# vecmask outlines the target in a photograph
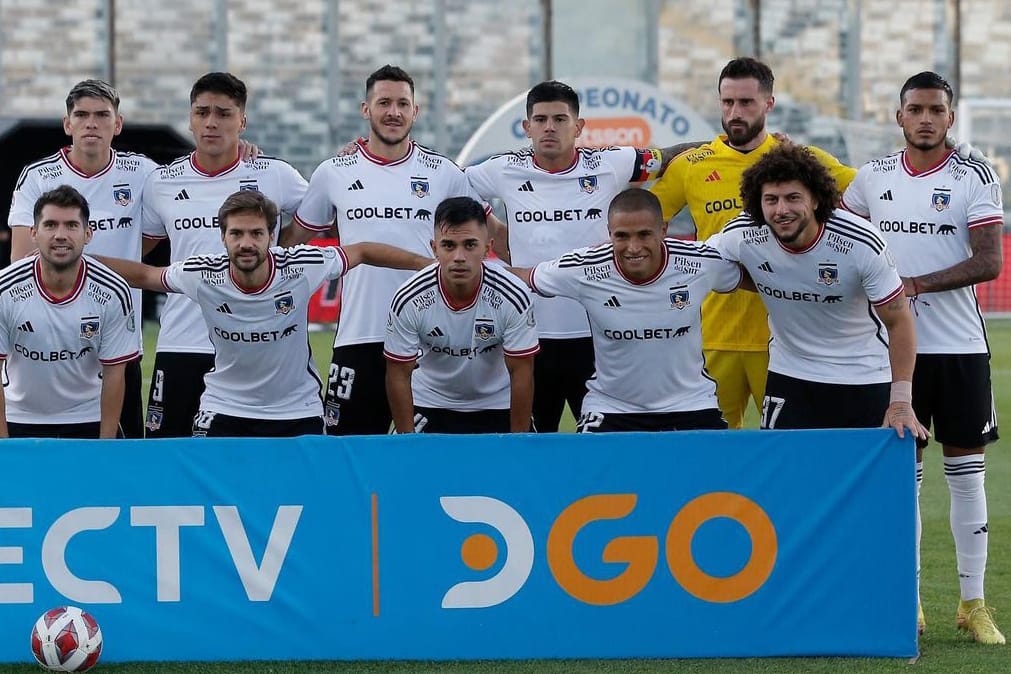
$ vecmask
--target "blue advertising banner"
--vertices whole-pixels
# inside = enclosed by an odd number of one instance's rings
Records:
[[[77,604],[98,618],[105,640],[103,660],[388,659],[691,657],[798,655],[912,656],[917,652],[914,529],[914,446],[887,429],[851,431],[701,432],[658,434],[302,438],[294,440],[70,441],[5,441],[0,463],[4,483],[0,506],[0,661],[30,661],[29,632],[37,616],[54,605]]]

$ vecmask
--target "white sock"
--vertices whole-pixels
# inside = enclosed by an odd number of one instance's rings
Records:
[[[916,495],[915,514],[915,534],[916,552],[915,556],[916,568],[917,592],[919,597],[921,557],[920,551],[922,532],[922,522],[920,508],[920,495],[923,479],[923,464],[921,460],[915,464]]]
[[[983,453],[960,457],[944,457],[944,468],[950,496],[950,523],[955,545],[960,586],[961,599],[966,601],[983,597],[984,576],[987,558],[988,535],[987,530],[987,508],[984,484],[985,466]]]

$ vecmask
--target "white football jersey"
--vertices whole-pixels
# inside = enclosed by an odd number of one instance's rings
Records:
[[[392,161],[385,160],[369,152],[366,144],[359,142],[358,151],[352,155],[333,157],[321,163],[311,176],[308,191],[297,213],[297,221],[311,231],[326,231],[335,219],[340,244],[345,245],[363,242],[378,242],[398,247],[420,255],[431,256],[436,206],[446,198],[463,196],[480,197],[470,187],[462,171],[449,159],[414,143],[402,158]],[[412,272],[361,265],[350,272],[342,282],[341,311],[335,336],[334,346],[384,341],[388,306],[395,290],[411,276]]]
[[[419,361],[411,381],[414,403],[419,406],[468,411],[510,408],[510,379],[503,356],[522,357],[533,356],[539,349],[535,319],[528,291],[516,277],[497,265],[484,264],[481,284],[472,301],[462,306],[454,305],[442,287],[438,264],[433,264],[415,274],[396,291],[389,313],[384,350],[387,359],[399,362]]]
[[[891,381],[886,330],[871,306],[882,305],[903,294],[903,286],[884,240],[869,222],[837,208],[807,249],[799,251],[784,247],[766,226],[743,214],[730,221],[722,231],[707,240],[724,258],[740,262],[751,276],[768,311],[771,336],[769,370],[791,377],[814,382],[845,384],[885,383]]]
[[[718,408],[715,381],[706,373],[701,341],[701,304],[710,291],[729,292],[738,287],[742,272],[736,263],[725,261],[716,250],[700,242],[666,239],[664,250],[666,257],[655,278],[638,283],[625,277],[615,261],[612,244],[577,250],[548,262],[539,263],[531,272],[531,284],[537,293],[549,296],[561,295],[575,299],[589,316],[595,356],[595,375],[587,383],[588,392],[583,402],[583,412],[618,413],[684,412]]]
[[[1000,182],[994,170],[983,162],[961,158],[953,151],[939,165],[919,173],[909,163],[904,150],[885,157],[873,160],[860,169],[844,195],[843,207],[871,221],[879,228],[895,258],[901,277],[919,276],[950,267],[970,257],[969,230],[975,227],[1004,225]],[[917,352],[930,354],[987,353],[988,348],[983,320],[973,285],[946,291],[921,295],[913,304],[917,335]]]
[[[111,151],[108,165],[93,175],[85,175],[69,158],[70,146],[24,168],[15,187],[8,223],[10,227],[32,227],[34,205],[42,194],[64,184],[71,186],[83,195],[88,202],[90,214],[89,223],[93,231],[92,241],[85,248],[85,253],[140,261],[142,253],[141,201],[144,184],[149,174],[157,168],[156,162],[141,154]],[[130,289],[135,311],[140,315],[142,292],[137,289]]]
[[[194,152],[154,171],[145,185],[143,197],[143,233],[146,238],[168,238],[171,246],[171,262],[178,262],[196,255],[217,255],[225,252],[217,217],[218,210],[229,195],[240,190],[257,190],[275,203],[280,211],[273,239],[276,243],[281,221],[280,213],[294,214],[306,190],[306,181],[290,164],[278,159],[261,155],[255,161],[245,162],[239,160],[213,175],[205,171],[197,164]],[[184,295],[169,295],[162,310],[156,352],[214,353],[199,308]]]
[[[295,419],[322,415],[321,382],[314,363],[307,335],[308,300],[324,281],[341,277],[347,269],[347,260],[341,248],[308,246],[295,246],[287,249],[272,248],[269,255],[270,277],[263,287],[256,289],[240,288],[231,277],[227,255],[195,256],[167,267],[163,273],[163,283],[169,292],[185,294],[198,306],[207,325],[215,352],[214,370],[205,375],[205,390],[200,399],[200,409],[244,418],[259,419]]]
[[[507,211],[509,247],[512,265],[528,268],[576,249],[607,243],[607,212],[611,199],[631,183],[650,179],[659,166],[659,161],[650,150],[639,150],[629,147],[612,147],[603,149],[579,148],[571,166],[558,172],[538,167],[531,148],[495,156],[465,171],[470,183],[484,199],[501,198]],[[541,338],[565,339],[590,336],[590,329],[585,311],[576,301],[565,297],[549,298],[534,296],[534,303]]]
[[[63,424],[97,422],[101,417],[101,366],[127,362],[139,356],[136,320],[129,288],[124,280],[107,267],[85,255],[75,288],[65,297],[55,297],[43,287],[38,255],[17,261],[0,273],[0,356],[5,360],[4,387],[7,421],[29,424]]]

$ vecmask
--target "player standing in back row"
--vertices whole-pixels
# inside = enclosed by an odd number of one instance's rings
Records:
[[[502,198],[508,215],[508,231],[493,232],[498,255],[518,267],[530,267],[582,247],[600,244],[608,240],[606,212],[612,199],[630,184],[654,179],[677,154],[698,144],[692,142],[664,149],[638,149],[629,147],[577,148],[576,143],[584,127],[577,93],[563,82],[549,81],[535,85],[528,93],[523,127],[533,147],[499,155],[466,169],[467,178],[484,199]],[[534,421],[538,432],[556,432],[566,401],[575,418],[579,419],[587,380],[595,373],[593,344],[585,310],[572,298],[534,296],[542,352],[535,357]]]
[[[992,610],[984,604],[984,582],[988,543],[987,506],[984,485],[984,447],[999,438],[991,385],[989,349],[982,314],[975,296],[974,285],[998,277],[1002,266],[1001,236],[1004,222],[1000,182],[992,168],[982,161],[961,158],[944,144],[946,135],[954,121],[953,92],[948,82],[933,72],[922,72],[908,79],[902,87],[896,118],[906,140],[906,149],[862,166],[843,198],[844,207],[870,220],[879,228],[895,256],[907,295],[911,298],[917,330],[917,359],[911,394],[916,415],[929,428],[932,423],[936,440],[941,443],[950,498],[950,524],[955,544],[961,599],[955,615],[958,627],[971,631],[978,642],[1004,645],[1005,639],[993,621]],[[922,452],[927,443],[925,439],[917,445],[916,483],[918,496],[923,476]],[[917,550],[921,531],[919,510],[917,506]],[[919,619],[921,633],[926,625],[921,608]]]
[[[314,171],[305,197],[296,215],[297,227],[281,239],[283,243],[306,241],[336,225],[341,245],[372,241],[390,244],[420,255],[430,255],[434,211],[449,196],[476,196],[462,172],[451,160],[414,143],[409,136],[418,114],[413,80],[403,69],[387,65],[372,73],[366,81],[365,99],[361,105],[361,116],[370,122],[369,141],[358,140],[357,152],[325,160]],[[392,419],[385,388],[386,365],[383,350],[389,304],[397,288],[411,276],[407,272],[361,266],[342,279],[341,308],[326,390],[324,412],[330,435],[386,434]]]
[[[61,185],[71,185],[87,200],[92,234],[86,248],[88,255],[106,255],[140,261],[142,250],[141,198],[145,179],[158,165],[143,154],[116,151],[111,144],[123,128],[123,118],[119,111],[120,98],[116,90],[102,80],[85,80],[76,84],[68,93],[63,127],[73,142],[58,152],[26,166],[16,184],[8,220],[12,233],[12,263],[36,251],[36,243],[32,236],[34,204],[41,195]],[[125,365],[125,390],[120,423],[125,438],[143,438],[142,377],[139,358]],[[132,299],[135,312],[141,316],[141,292],[134,289]],[[141,331],[135,331],[138,353],[142,353]]]
[[[305,194],[306,183],[298,171],[284,161],[264,156],[242,162],[239,152],[240,135],[246,126],[247,89],[244,83],[230,73],[210,73],[198,79],[191,89],[190,127],[196,146],[195,151],[152,173],[145,186],[143,195],[145,252],[167,236],[171,246],[171,262],[178,262],[194,255],[224,253],[217,215],[221,205],[231,193],[244,190],[257,190],[279,206],[282,211],[293,215]],[[146,425],[149,437],[189,437],[192,432],[192,425],[204,387],[204,376],[214,365],[214,350],[198,306],[184,295],[172,294],[167,299],[162,312],[148,406]],[[273,229],[273,242],[277,240],[277,228]]]

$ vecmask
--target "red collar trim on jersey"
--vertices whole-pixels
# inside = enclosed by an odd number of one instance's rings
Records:
[[[374,163],[385,166],[394,166],[406,162],[413,154],[415,150],[415,144],[412,140],[407,151],[401,158],[390,160],[379,156],[369,150],[367,144],[367,140],[359,138],[356,142],[360,152],[365,158]]]
[[[565,168],[556,170],[548,169],[540,166],[537,162],[536,154],[532,154],[532,165],[537,169],[546,172],[546,173],[557,174],[565,173],[574,169],[578,164],[580,155],[578,149],[576,149],[571,164]]]
[[[267,262],[269,269],[269,274],[264,284],[258,288],[247,288],[239,283],[233,274],[231,265],[229,265],[229,277],[234,286],[242,293],[248,295],[254,295],[262,293],[271,286],[276,274],[276,264],[273,253],[268,250]]]
[[[110,148],[110,157],[108,163],[101,169],[93,174],[89,174],[75,164],[70,158],[70,152],[73,146],[66,146],[60,150],[61,157],[69,170],[80,177],[88,179],[98,177],[105,174],[111,170],[115,162],[116,155],[115,151]]]
[[[618,273],[621,277],[632,285],[641,286],[648,285],[654,282],[663,275],[668,266],[670,254],[665,245],[662,241],[661,248],[664,255],[662,262],[657,272],[650,278],[643,280],[635,280],[626,276],[623,272],[615,254],[612,255],[614,261],[614,265]]]
[[[803,254],[808,252],[818,245],[824,234],[825,228],[824,224],[819,223],[819,232],[810,245],[803,249],[797,249],[784,245],[770,230],[770,233],[783,250],[791,254]]]
[[[64,305],[73,302],[81,293],[83,288],[87,265],[85,258],[81,257],[81,262],[76,280],[73,288],[66,296],[59,297],[50,293],[44,284],[42,279],[41,264],[41,259],[37,256],[33,266],[34,279],[41,295],[43,299],[52,304],[57,305]]]
[[[902,152],[902,167],[907,174],[913,177],[921,177],[933,174],[941,170],[948,161],[954,151],[950,149],[939,162],[928,168],[918,172],[909,162],[906,150]]]
[[[214,177],[222,175],[236,168],[240,163],[240,159],[237,155],[234,162],[227,166],[215,172],[210,172],[202,168],[197,161],[196,156],[196,151],[190,153],[189,159],[191,166],[195,172],[204,177]]]
[[[467,310],[473,307],[476,303],[480,293],[483,283],[484,269],[482,264],[482,275],[473,296],[461,304],[456,304],[449,295],[444,285],[441,267],[437,268],[436,272],[438,280],[438,285],[440,293],[445,304],[451,311],[458,312]]]

